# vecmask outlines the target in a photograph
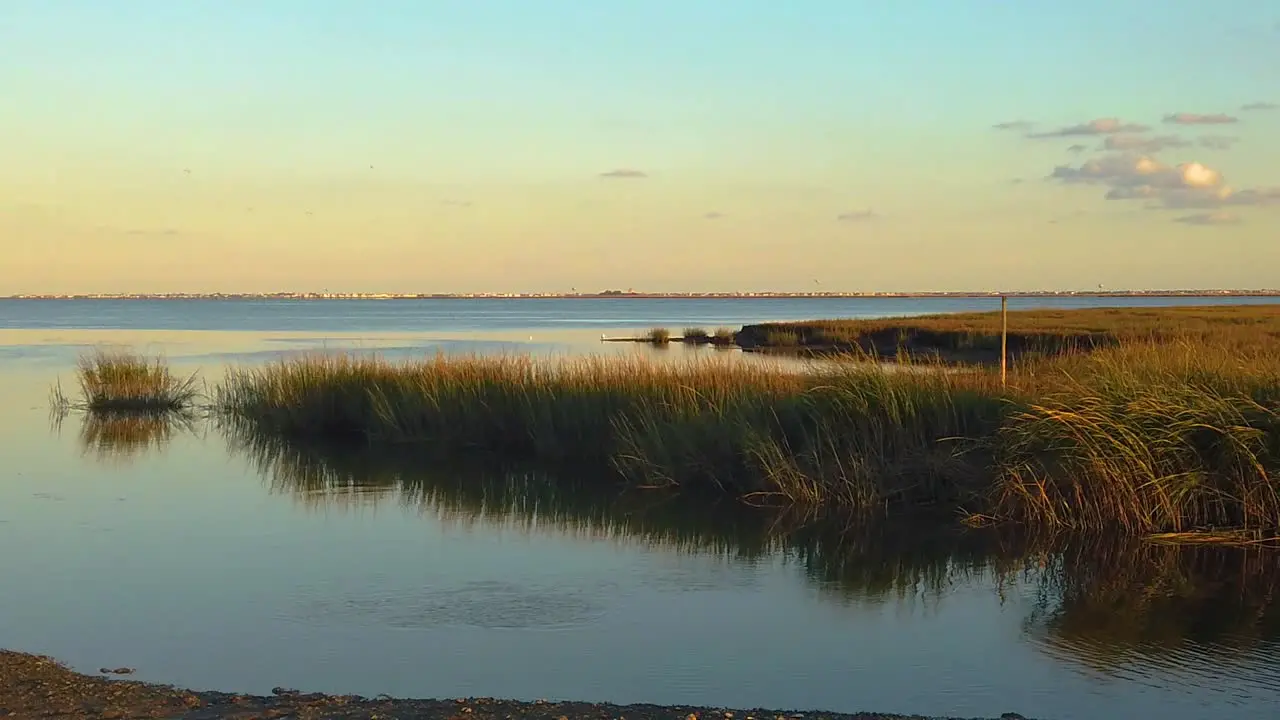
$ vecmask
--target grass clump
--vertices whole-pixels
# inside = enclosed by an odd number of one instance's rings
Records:
[[[77,401],[65,396],[60,387],[54,389],[54,405],[63,409],[80,409],[95,413],[159,413],[189,410],[199,398],[195,375],[183,377],[174,374],[163,360],[125,351],[98,351],[80,358],[76,374],[80,395]]]
[[[736,344],[736,331],[730,328],[724,327],[720,327],[715,330],[710,338],[710,342],[714,345],[724,347],[731,346]]]
[[[665,345],[669,343],[671,339],[671,334],[669,330],[665,328],[651,328],[644,336],[645,340],[656,345]]]
[[[704,328],[696,327],[687,327],[682,332],[681,342],[696,344],[704,344],[710,342],[710,334]]]

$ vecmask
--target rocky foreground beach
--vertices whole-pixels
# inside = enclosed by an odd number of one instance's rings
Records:
[[[359,720],[511,720],[527,718],[531,720],[660,720],[925,720],[921,717],[867,713],[790,712],[677,706],[596,704],[583,702],[523,702],[477,698],[433,700],[329,695],[277,688],[271,697],[192,690],[78,673],[49,657],[0,650],[0,718],[55,718],[62,720],[162,718],[168,720],[314,720],[322,719]],[[1026,720],[1020,715],[1010,713],[1000,716],[1005,720]],[[104,673],[128,672],[128,668],[103,669]]]

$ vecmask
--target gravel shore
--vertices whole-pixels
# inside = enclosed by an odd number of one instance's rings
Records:
[[[644,705],[623,706],[580,702],[522,702],[488,699],[402,699],[328,695],[277,688],[272,697],[188,690],[167,686],[81,674],[48,657],[0,650],[0,718],[55,718],[62,720],[162,718],[176,720],[310,720],[317,719],[364,720],[577,720],[827,720],[925,720],[921,717],[867,713],[853,714]],[[1006,714],[1005,720],[1022,720],[1020,715]],[[127,668],[109,669],[102,672],[128,672]]]

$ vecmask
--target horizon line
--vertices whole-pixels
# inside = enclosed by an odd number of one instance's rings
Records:
[[[539,292],[515,293],[492,292],[438,293],[334,292],[326,291],[220,292],[201,292],[23,293],[0,296],[2,300],[119,299],[153,300],[174,299],[304,299],[313,300],[336,299],[398,300],[435,299],[663,299],[835,298],[872,299],[951,297],[958,298],[1015,297],[1280,297],[1280,289],[1217,288],[1211,289],[1167,289],[950,291],[741,291],[709,292],[687,291],[657,292],[615,290],[589,293]]]

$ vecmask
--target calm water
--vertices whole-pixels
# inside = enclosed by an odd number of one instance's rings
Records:
[[[598,343],[598,337],[656,325],[736,325],[757,320],[985,309],[991,301],[719,300],[455,301],[418,302],[0,301],[0,571],[0,647],[52,654],[83,670],[129,664],[142,679],[206,688],[265,692],[275,685],[371,695],[498,696],[997,716],[1009,710],[1044,718],[1273,718],[1280,703],[1280,616],[1273,605],[1280,580],[1280,554],[1168,549],[1093,542],[1041,549],[1013,537],[930,537],[899,528],[807,529],[779,536],[775,517],[650,495],[602,496],[590,478],[490,466],[441,466],[390,456],[365,457],[250,444],[208,425],[94,424],[74,416],[51,428],[47,392],[57,378],[67,384],[78,352],[96,344],[128,345],[166,354],[175,364],[215,378],[223,364],[259,362],[284,352],[329,347],[376,349],[393,354],[436,352],[631,353],[653,358],[746,359],[739,354]]]

